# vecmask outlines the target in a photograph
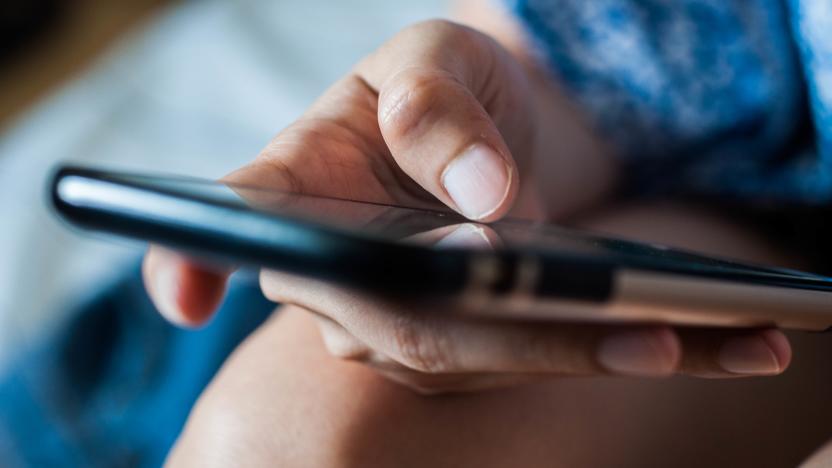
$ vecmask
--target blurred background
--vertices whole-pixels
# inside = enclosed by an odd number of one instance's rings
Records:
[[[68,229],[52,215],[46,201],[46,184],[53,166],[66,161],[124,169],[176,173],[215,179],[254,157],[272,136],[298,116],[328,85],[347,71],[357,60],[407,24],[431,17],[445,16],[445,1],[233,0],[172,1],[164,0],[3,0],[0,9],[0,283],[0,466],[158,466],[174,439],[192,403],[227,354],[272,308],[270,304],[246,305],[251,317],[233,317],[198,332],[176,331],[156,316],[141,287],[138,266],[144,245],[94,237]]]
[[[285,0],[170,1],[162,0],[5,0],[0,7],[0,217],[0,370],[41,336],[64,324],[70,306],[99,291],[140,257],[141,246],[89,238],[67,229],[50,214],[44,198],[45,182],[52,167],[62,160],[130,169],[169,172],[215,178],[251,159],[275,133],[294,119],[312,100],[356,61],[406,24],[425,18],[445,15],[445,0],[391,1]]]

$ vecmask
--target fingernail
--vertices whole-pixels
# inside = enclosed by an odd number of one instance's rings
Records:
[[[163,316],[170,321],[177,324],[183,324],[182,315],[177,304],[178,286],[178,281],[177,266],[175,262],[167,261],[160,261],[156,268],[153,292],[157,307]]]
[[[446,190],[463,215],[474,220],[485,218],[496,210],[503,202],[508,195],[511,179],[511,168],[499,154],[484,144],[475,144],[454,159],[445,170],[442,176],[442,182]]]
[[[774,352],[762,337],[757,336],[733,337],[722,344],[717,359],[720,366],[726,371],[737,374],[750,375],[773,375],[781,372],[781,367]]]
[[[679,355],[679,347],[675,336],[672,331],[663,329],[655,331],[632,331],[616,333],[604,338],[599,345],[597,357],[600,364],[607,369],[615,373],[630,375],[645,376],[667,375],[674,371]]]
[[[463,247],[477,249],[491,249],[493,247],[482,226],[470,223],[465,223],[458,226],[450,233],[437,242],[436,245],[440,247]]]

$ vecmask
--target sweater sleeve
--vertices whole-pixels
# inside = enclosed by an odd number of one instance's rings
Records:
[[[633,191],[650,193],[667,192],[789,202],[828,202],[832,193],[832,181],[818,176],[828,167],[813,121],[817,113],[807,85],[814,76],[804,68],[805,48],[815,51],[798,29],[797,8],[809,0],[711,0],[506,0],[527,31],[537,55],[612,145],[625,165],[628,185]]]

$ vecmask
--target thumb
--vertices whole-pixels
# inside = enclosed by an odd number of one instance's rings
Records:
[[[379,128],[392,157],[403,171],[425,189],[441,201],[470,219],[488,222],[501,217],[510,209],[519,187],[518,170],[510,151],[491,115],[482,102],[490,104],[492,112],[517,107],[517,95],[512,86],[522,87],[524,83],[517,64],[489,38],[473,30],[443,21],[433,21],[415,26],[405,31],[358,66],[357,71],[371,87],[378,90],[378,116]]]

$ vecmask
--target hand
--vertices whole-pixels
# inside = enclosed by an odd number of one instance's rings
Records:
[[[803,468],[827,468],[832,465],[832,440],[824,445],[815,452],[806,460],[800,465]]]
[[[602,194],[611,183],[611,169],[598,169],[599,156],[575,158],[552,150],[552,122],[544,116],[568,115],[568,110],[552,108],[551,88],[541,95],[521,65],[495,41],[474,30],[444,21],[433,21],[409,27],[357,65],[353,71],[327,91],[301,118],[277,136],[253,163],[225,177],[228,181],[308,194],[412,206],[445,205],[471,219],[490,222],[506,214],[516,203],[522,210],[539,205],[547,214],[568,212],[587,202],[586,193]],[[679,372],[708,376],[767,375],[779,373],[789,364],[790,348],[779,331],[701,331],[680,333],[666,326],[635,327],[465,321],[395,303],[318,282],[265,270],[261,275],[262,288],[269,298],[303,307],[317,316],[327,345],[334,354],[367,363],[392,378],[424,392],[477,389],[511,384],[552,375],[596,374],[663,375]],[[226,276],[158,248],[151,248],[144,262],[145,281],[157,307],[171,322],[195,326],[207,320],[221,299]],[[575,197],[576,186],[562,197],[547,196],[545,202],[535,199],[531,169],[543,160],[555,160],[586,187]],[[528,179],[520,193],[520,179]]]

